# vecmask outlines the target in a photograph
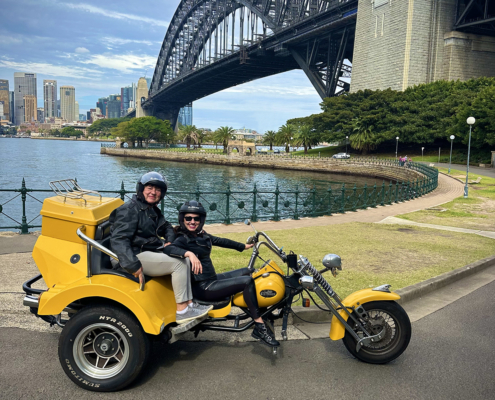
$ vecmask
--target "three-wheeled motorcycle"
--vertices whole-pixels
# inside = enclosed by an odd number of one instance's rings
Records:
[[[80,387],[95,391],[116,391],[130,384],[139,374],[146,363],[152,338],[174,343],[188,330],[197,334],[206,330],[241,332],[251,328],[254,323],[241,293],[215,302],[196,301],[214,306],[207,317],[180,325],[176,323],[175,300],[169,276],[147,278],[144,284],[132,275],[112,268],[110,257],[118,261],[118,256],[111,251],[109,213],[123,203],[120,199],[103,197],[96,192],[80,188],[73,179],[49,182],[56,196],[45,199],[42,209],[42,229],[33,251],[33,257],[41,273],[24,283],[24,305],[29,307],[32,313],[49,323],[63,328],[59,341],[58,352],[63,371]],[[323,259],[323,269],[318,271],[307,258],[282,251],[266,233],[255,231],[247,242],[255,244],[248,266],[252,270],[262,317],[271,330],[275,320],[282,319],[282,339],[287,340],[288,319],[295,297],[304,291],[313,292],[332,316],[329,335],[332,340],[342,339],[345,346],[352,355],[361,361],[378,364],[390,362],[401,355],[407,347],[411,336],[411,325],[407,314],[397,302],[400,296],[390,291],[390,285],[360,290],[342,300],[321,274],[330,270],[334,276],[342,269],[340,256],[328,253]],[[261,268],[254,268],[264,246],[272,252],[277,260],[262,261]],[[34,289],[32,284],[43,278],[48,290]],[[231,307],[238,307],[242,313],[231,313]],[[286,271],[281,268],[285,263]]]

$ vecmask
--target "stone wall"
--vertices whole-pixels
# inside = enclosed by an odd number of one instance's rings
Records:
[[[227,156],[219,154],[209,154],[159,151],[161,150],[145,150],[108,148],[102,147],[100,153],[115,156],[154,159],[166,161],[188,162],[243,167],[309,171],[368,176],[395,181],[408,181],[424,177],[419,172],[402,167],[394,166],[382,160],[373,161],[369,159],[362,159],[339,160],[330,158],[292,157],[265,155],[256,155],[252,157]]]
[[[495,77],[495,38],[452,31],[444,35],[443,79],[448,80],[461,80],[461,81],[484,76],[491,77]]]

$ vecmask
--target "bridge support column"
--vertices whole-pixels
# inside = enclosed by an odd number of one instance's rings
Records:
[[[448,32],[444,37],[443,77],[445,80],[460,80],[462,81],[483,76],[490,77],[495,77],[495,38],[491,37],[468,34],[456,31]]]

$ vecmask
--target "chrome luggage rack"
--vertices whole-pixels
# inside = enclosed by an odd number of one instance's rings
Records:
[[[59,196],[64,197],[64,203],[67,198],[76,199],[80,199],[84,201],[86,206],[87,202],[85,198],[84,200],[84,195],[96,195],[100,197],[100,203],[102,200],[102,195],[96,191],[86,189],[82,189],[74,179],[63,179],[65,180],[50,181],[49,184],[52,190]]]

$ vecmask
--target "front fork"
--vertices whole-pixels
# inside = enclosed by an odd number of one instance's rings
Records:
[[[381,340],[383,336],[383,330],[376,335],[371,335],[356,317],[352,316],[352,312],[357,313],[359,317],[365,320],[370,318],[361,303],[356,307],[352,307],[351,311],[343,304],[340,298],[330,285],[308,260],[304,267],[304,270],[310,272],[313,278],[314,282],[313,290],[316,294],[328,308],[333,315],[338,319],[349,333],[353,336],[357,343],[356,346],[357,353],[363,345],[368,345],[373,342]],[[340,314],[338,310],[342,309],[360,329],[365,334],[363,338],[359,337],[355,331]],[[330,299],[330,297],[337,304],[336,308]]]

